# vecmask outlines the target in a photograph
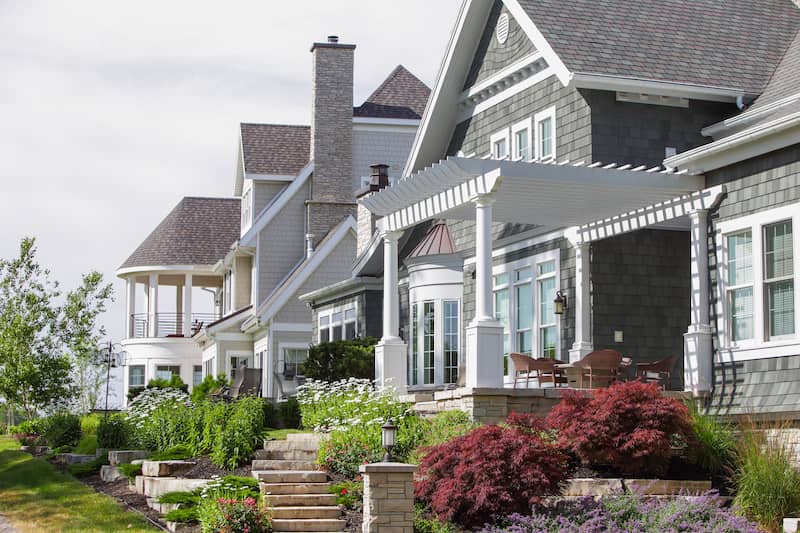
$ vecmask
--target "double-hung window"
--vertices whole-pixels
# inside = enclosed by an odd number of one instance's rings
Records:
[[[554,302],[556,291],[556,278],[555,274],[556,270],[555,261],[548,261],[537,264],[537,285],[539,304],[539,340],[538,344],[540,357],[556,358],[556,316],[554,312]]]
[[[510,140],[509,135],[510,131],[507,127],[502,130],[490,136],[491,158],[500,160],[509,158],[510,152]]]
[[[435,383],[435,356],[436,344],[435,311],[434,302],[424,302],[423,307],[423,384],[428,385]]]
[[[145,387],[145,365],[133,365],[129,367],[129,379],[128,384],[129,388],[141,387]]]
[[[551,107],[535,115],[534,119],[537,143],[537,159],[541,161],[553,160],[556,156],[556,147],[555,143],[556,137],[556,122],[555,107]]]
[[[506,273],[493,276],[494,313],[495,319],[502,324],[504,328],[503,341],[504,367],[504,375],[507,375],[508,369],[508,359],[510,351],[510,312],[509,289],[509,275]]]
[[[533,157],[533,145],[532,140],[533,122],[530,117],[512,126],[512,140],[513,144],[512,159],[520,161],[530,161]]]
[[[180,366],[172,366],[160,365],[156,367],[156,379],[170,380],[174,374],[180,378]]]
[[[795,319],[794,300],[794,271],[793,234],[792,221],[788,220],[764,226],[764,282],[766,330],[767,339],[778,339],[790,337],[794,334]]]
[[[728,280],[727,299],[730,312],[730,333],[732,340],[737,341],[753,338],[753,313],[752,234],[750,230],[727,236],[728,256],[727,268],[728,272]]]
[[[356,309],[354,305],[346,308],[320,313],[318,320],[319,329],[318,342],[324,342],[347,340],[351,340],[356,338]]]
[[[283,374],[285,378],[292,379],[301,373],[302,365],[308,358],[308,349],[302,348],[284,348],[283,351],[284,369]]]

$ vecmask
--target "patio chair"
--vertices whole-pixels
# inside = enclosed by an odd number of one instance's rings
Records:
[[[252,395],[256,396],[260,393],[262,378],[262,370],[259,368],[246,368],[239,371],[244,374],[244,379],[238,391],[237,397],[248,395]]]
[[[241,365],[236,371],[234,380],[230,387],[226,387],[221,391],[220,395],[223,399],[228,400],[238,398],[240,390],[245,380],[247,370],[245,365]]]
[[[594,351],[588,354],[579,361],[573,364],[582,369],[580,381],[580,387],[584,388],[585,379],[588,378],[589,389],[604,386],[608,386],[618,380],[623,357],[618,351],[608,349]]]
[[[678,355],[672,355],[657,361],[648,363],[636,363],[636,369],[637,377],[648,383],[659,383],[663,389],[666,389],[670,381],[672,370],[678,358]]]
[[[529,379],[534,378],[537,380],[540,387],[545,383],[552,383],[553,387],[567,383],[567,379],[559,369],[555,368],[555,364],[563,364],[559,360],[544,358],[535,359],[524,354],[516,353],[511,353],[510,356],[514,366],[514,388],[516,388],[517,382],[525,377],[525,388],[528,388]],[[524,376],[519,373],[524,371]]]

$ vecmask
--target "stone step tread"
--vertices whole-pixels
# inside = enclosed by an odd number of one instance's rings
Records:
[[[270,451],[301,451],[316,452],[319,448],[319,442],[315,441],[298,441],[276,440],[268,440],[264,442],[263,449]]]
[[[329,489],[332,483],[326,482],[275,483],[265,483],[263,482],[259,484],[262,493],[274,495],[322,495],[329,494]]]
[[[322,532],[320,531],[328,532],[341,531],[346,527],[347,521],[342,519],[272,519],[272,530],[277,532],[281,531],[288,532]]]
[[[286,440],[288,442],[320,442],[323,437],[321,434],[315,433],[288,433]]]
[[[251,474],[257,479],[269,483],[323,483],[328,481],[328,476],[326,472],[316,470],[258,470],[254,469]]]
[[[318,466],[314,461],[300,460],[272,459],[257,459],[252,461],[252,466],[250,467],[254,470],[274,470],[297,471],[313,471],[318,470]]]
[[[273,494],[268,495],[267,500],[270,507],[295,506],[323,506],[336,504],[336,495],[328,493],[290,494]]]
[[[255,451],[254,455],[255,459],[263,459],[298,460],[302,460],[315,461],[317,457],[317,450],[283,450],[261,449]]]
[[[290,506],[268,507],[271,511],[273,519],[335,519],[342,516],[342,511],[339,507],[335,506]]]

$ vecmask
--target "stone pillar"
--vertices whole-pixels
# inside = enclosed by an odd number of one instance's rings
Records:
[[[383,237],[384,253],[383,322],[383,335],[375,350],[375,370],[376,382],[379,387],[389,386],[395,388],[399,394],[405,393],[407,380],[406,358],[407,346],[398,336],[399,328],[398,254],[398,246],[399,232],[386,232]]]
[[[590,273],[591,269],[590,252],[590,242],[579,242],[574,244],[576,273],[575,282],[575,293],[568,305],[573,305],[575,310],[575,340],[569,352],[569,360],[574,363],[593,350],[592,331],[591,286]]]
[[[713,357],[712,332],[709,321],[709,296],[708,257],[707,210],[697,210],[689,214],[691,226],[690,234],[691,238],[691,321],[687,332],[684,336],[685,343],[684,360],[684,389],[697,395],[705,395],[713,390]]]
[[[414,501],[414,494],[413,475],[417,470],[417,466],[403,463],[375,463],[360,466],[359,471],[363,474],[364,480],[363,519],[362,529],[363,533],[413,533]]]
[[[133,316],[136,311],[135,298],[136,300],[136,282],[135,277],[132,276],[127,278],[126,282],[127,284],[127,301],[126,332],[126,338],[134,338],[134,323]]]
[[[493,198],[486,194],[475,199],[476,213],[476,314],[474,319],[466,328],[466,386],[472,388],[501,388],[503,384],[503,326],[493,317],[492,302],[492,251],[491,234]]]
[[[158,275],[153,273],[149,274],[148,295],[148,336],[153,338],[158,336]]]
[[[187,337],[191,336],[192,298],[193,279],[192,274],[186,274],[183,289],[184,294],[183,297],[183,335]]]

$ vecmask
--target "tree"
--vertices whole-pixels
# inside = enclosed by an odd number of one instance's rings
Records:
[[[25,238],[21,241],[19,257],[10,261],[0,259],[0,393],[9,405],[22,407],[28,419],[34,418],[38,410],[62,398],[68,397],[70,392],[70,359],[62,349],[61,321],[55,299],[60,295],[57,282],[51,281],[49,271],[41,267],[36,261],[35,238]]]
[[[83,275],[81,285],[76,289],[67,293],[66,300],[62,311],[61,328],[62,339],[72,358],[73,363],[78,406],[81,412],[87,412],[97,407],[102,386],[108,378],[105,366],[104,354],[100,345],[106,329],[97,326],[97,319],[106,309],[106,303],[113,300],[113,288],[111,284],[103,284],[103,277],[101,273],[94,271]]]

